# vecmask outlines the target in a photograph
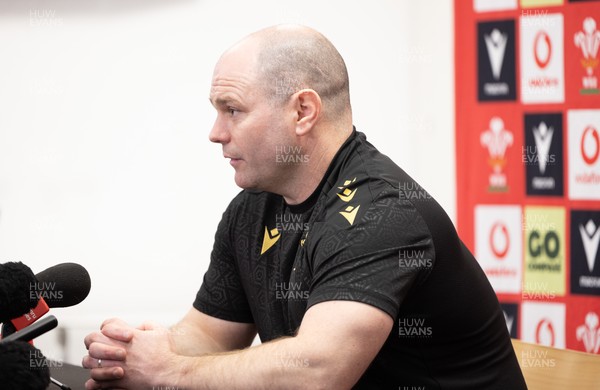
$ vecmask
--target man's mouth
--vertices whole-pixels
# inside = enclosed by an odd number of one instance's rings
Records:
[[[242,161],[242,159],[233,156],[225,155],[224,156],[225,158],[230,159],[230,164],[234,166],[238,164],[238,163]]]

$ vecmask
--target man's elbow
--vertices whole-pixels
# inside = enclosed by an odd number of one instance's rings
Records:
[[[307,367],[307,371],[302,384],[299,384],[299,388],[305,389],[307,388],[319,390],[344,390],[352,388],[360,378],[364,371],[364,366],[355,367],[341,356],[326,359],[321,358],[313,359],[308,359]]]

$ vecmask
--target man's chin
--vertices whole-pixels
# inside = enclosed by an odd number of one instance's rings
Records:
[[[257,186],[256,183],[251,180],[242,176],[239,172],[236,171],[234,178],[234,180],[237,186],[245,190],[258,191],[260,191]]]

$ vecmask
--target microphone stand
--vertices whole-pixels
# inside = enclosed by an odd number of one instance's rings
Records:
[[[63,384],[57,380],[51,377],[50,378],[50,379],[53,384],[57,386],[62,390],[71,390],[71,388],[64,384]]]
[[[11,341],[24,341],[26,342],[35,338],[53,329],[58,325],[58,321],[54,315],[48,315],[25,328],[15,332],[1,340],[0,343]],[[71,388],[51,377],[50,378],[51,382],[62,390],[71,390]]]

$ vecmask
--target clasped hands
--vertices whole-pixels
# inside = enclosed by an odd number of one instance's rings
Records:
[[[86,389],[130,389],[151,388],[157,386],[177,386],[176,380],[177,356],[172,347],[173,343],[168,329],[151,323],[146,323],[138,328],[134,328],[123,321],[118,319],[110,319],[103,322],[99,332],[94,332],[86,336],[84,340],[88,353],[82,360],[83,367],[90,369],[91,379],[86,382]]]

